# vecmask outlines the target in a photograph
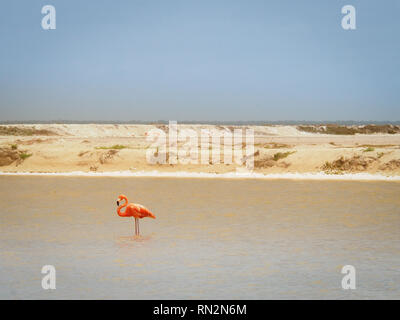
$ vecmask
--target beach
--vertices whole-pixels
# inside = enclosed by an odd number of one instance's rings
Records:
[[[96,173],[109,172],[121,172],[138,173],[143,172],[176,173],[182,172],[193,173],[224,174],[246,172],[246,166],[237,162],[227,163],[222,152],[220,161],[203,163],[184,163],[179,160],[175,163],[150,163],[145,155],[152,147],[152,141],[148,139],[148,133],[155,129],[163,131],[168,135],[168,125],[162,124],[149,125],[141,124],[136,125],[124,124],[27,124],[23,125],[0,125],[0,171],[11,173],[55,173],[88,172]],[[362,173],[385,176],[400,176],[400,133],[366,133],[336,134],[305,130],[299,130],[299,126],[291,125],[237,126],[178,124],[178,130],[190,129],[196,132],[206,129],[224,132],[252,129],[254,133],[254,167],[250,172],[262,174],[291,174],[322,173],[333,175],[341,175]],[[179,151],[184,146],[184,142],[178,142],[176,147]],[[210,142],[210,156],[216,145]],[[245,142],[244,138],[242,155],[246,157]],[[10,129],[15,127],[15,132]]]
[[[0,240],[0,299],[312,299],[399,299],[400,237],[398,231],[400,216],[399,184],[390,182],[304,181],[240,179],[236,181],[225,179],[204,179],[97,177],[1,177],[0,182],[2,190],[0,197]],[[117,215],[115,200],[120,193],[127,194],[129,201],[145,204],[158,218],[141,220],[141,237],[135,239],[133,218],[122,218]],[[344,265],[354,265],[357,273],[357,290],[342,290],[341,283],[343,276],[341,270]],[[56,290],[43,290],[41,268],[45,265],[54,265],[57,273]]]

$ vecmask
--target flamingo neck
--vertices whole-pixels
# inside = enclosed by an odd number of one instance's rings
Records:
[[[126,197],[122,199],[125,200],[124,204],[121,204],[118,208],[117,212],[119,216],[123,217],[126,216],[126,209],[125,212],[120,211],[125,207],[127,206],[128,202],[127,198]]]

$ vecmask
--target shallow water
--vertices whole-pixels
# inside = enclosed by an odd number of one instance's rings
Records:
[[[159,299],[268,299],[305,298],[328,299],[400,298],[400,183],[389,182],[312,181],[229,179],[70,177],[28,177],[0,176],[0,298],[23,299],[45,298]],[[130,201],[144,204],[156,214],[157,220],[144,219],[140,221],[141,238],[133,237],[134,228],[133,219],[117,217],[115,200],[120,193],[125,193]],[[42,265],[54,265],[57,272],[57,290],[42,290]],[[341,290],[341,267],[348,264],[356,268],[356,290]]]

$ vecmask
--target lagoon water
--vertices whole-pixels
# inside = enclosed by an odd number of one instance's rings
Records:
[[[400,299],[400,182],[310,181],[194,178],[75,177],[0,176],[0,299],[275,299]],[[116,197],[123,192],[130,201],[143,204],[156,214],[157,220],[145,219],[140,221],[141,237],[135,239],[133,218],[121,218],[116,213]],[[56,290],[43,290],[41,268],[45,265],[54,265],[56,269]],[[341,269],[345,265],[353,265],[356,269],[356,290],[343,290]]]

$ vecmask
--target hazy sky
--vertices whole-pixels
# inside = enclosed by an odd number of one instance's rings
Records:
[[[68,0],[2,0],[0,15],[0,120],[179,120],[400,120],[400,0],[354,0],[276,0],[272,1],[218,0],[158,0],[103,1],[95,0],[76,1]],[[347,4],[355,5],[357,16],[357,30],[344,31],[341,26],[341,7]],[[56,7],[56,30],[45,31],[41,27],[41,8],[48,3]]]

